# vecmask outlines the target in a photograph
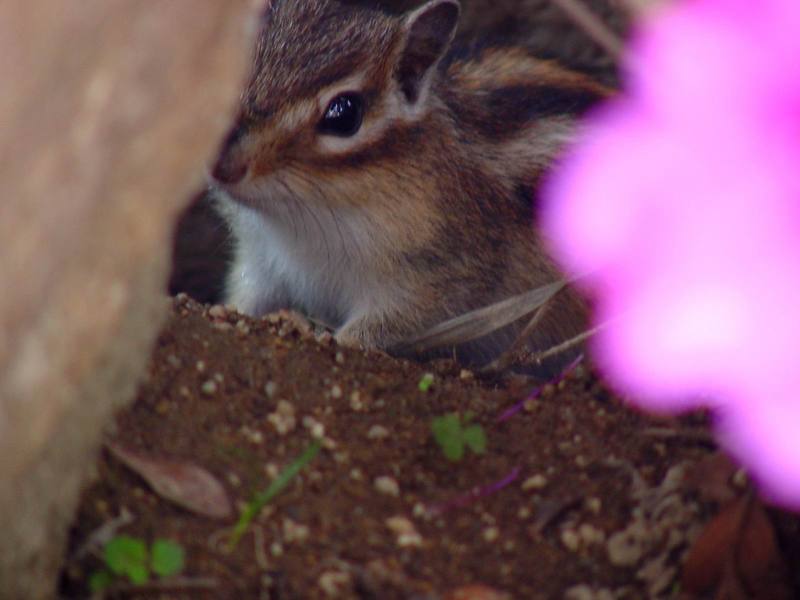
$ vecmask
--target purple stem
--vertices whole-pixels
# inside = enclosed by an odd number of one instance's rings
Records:
[[[454,508],[462,508],[481,498],[491,495],[503,489],[515,481],[518,477],[520,473],[520,467],[515,467],[506,477],[494,483],[482,487],[477,486],[470,491],[454,498],[441,504],[433,506],[428,509],[429,514],[436,515],[442,514]]]
[[[534,400],[540,396],[545,385],[535,388],[527,397],[507,409],[496,419],[496,423],[501,423],[509,420],[523,410],[525,403],[530,400]],[[563,380],[578,366],[583,359],[582,353],[575,359],[557,376],[546,384],[558,385]]]

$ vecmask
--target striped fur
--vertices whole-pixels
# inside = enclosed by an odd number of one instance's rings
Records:
[[[257,314],[284,307],[298,309],[335,327],[341,342],[385,348],[443,320],[549,282],[558,276],[531,225],[535,218],[535,187],[543,172],[574,134],[576,118],[608,92],[590,79],[529,55],[522,47],[486,47],[468,52],[455,48],[433,58],[416,94],[409,94],[402,80],[436,47],[436,40],[417,40],[411,30],[450,32],[455,0],[432,0],[409,15],[386,14],[355,0],[275,0],[266,15],[254,60],[254,70],[234,129],[223,148],[218,164],[226,172],[247,172],[242,181],[229,185],[217,183],[218,204],[236,239],[235,259],[228,279],[227,299],[248,313]],[[363,127],[352,139],[320,135],[316,127],[329,101],[342,92],[361,92],[366,104]],[[575,333],[582,325],[582,307],[569,293],[540,330],[535,343],[541,346]],[[467,348],[462,357],[474,363],[491,358],[508,342],[513,330]],[[426,42],[431,48],[409,48]]]

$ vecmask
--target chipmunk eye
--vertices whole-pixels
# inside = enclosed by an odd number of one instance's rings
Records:
[[[326,110],[324,116],[319,125],[319,130],[321,133],[347,137],[354,135],[359,129],[361,125],[363,116],[363,100],[358,94],[352,93],[347,93],[336,97],[331,101]]]

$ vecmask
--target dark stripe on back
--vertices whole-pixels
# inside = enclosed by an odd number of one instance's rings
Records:
[[[465,129],[497,142],[516,136],[533,122],[538,119],[560,115],[574,116],[583,114],[600,99],[600,95],[591,89],[566,87],[551,85],[525,86],[520,85],[495,89],[487,93],[461,94],[452,96],[447,99],[448,106]]]
[[[519,182],[514,189],[514,197],[518,205],[519,214],[521,218],[521,222],[527,223],[533,225],[535,217],[537,216],[538,208],[537,196],[535,188],[535,184],[528,182]]]

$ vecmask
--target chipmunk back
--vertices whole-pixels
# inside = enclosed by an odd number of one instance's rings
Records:
[[[255,54],[253,71],[236,122],[212,171],[219,205],[235,239],[235,254],[227,282],[227,300],[253,316],[281,308],[294,308],[333,327],[340,342],[387,349],[442,321],[556,280],[559,276],[534,229],[537,181],[575,133],[576,118],[607,91],[586,77],[533,57],[523,48],[473,45],[468,49],[450,48],[461,7],[455,0],[431,0],[406,15],[387,14],[359,0],[274,0],[267,10]],[[578,333],[583,324],[583,308],[575,295],[566,293],[537,330],[532,341],[539,348]],[[459,348],[459,356],[468,362],[486,362],[508,345],[520,327],[516,325]]]

